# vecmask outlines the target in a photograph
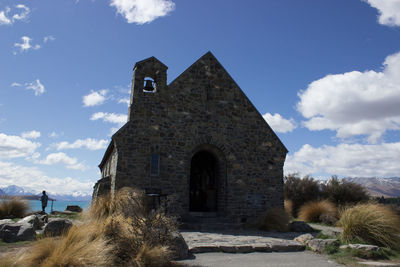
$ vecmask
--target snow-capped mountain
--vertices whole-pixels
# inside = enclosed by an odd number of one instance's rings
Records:
[[[22,196],[27,195],[35,195],[37,194],[31,191],[26,190],[23,188],[15,185],[11,185],[6,187],[0,188],[6,195],[9,195]]]
[[[372,196],[376,196],[381,197],[379,196],[390,197],[400,197],[400,177],[385,178],[371,177],[354,177],[352,178],[345,178],[345,180],[359,184],[363,185],[369,192]]]
[[[2,194],[12,196],[36,196],[40,197],[42,192],[38,191],[30,190],[25,188],[14,185],[11,185],[6,187],[0,188],[0,195]],[[91,199],[91,195],[83,193],[84,192],[74,192],[71,194],[60,194],[49,192],[47,192],[49,197],[49,198],[58,200],[59,201],[90,201]]]

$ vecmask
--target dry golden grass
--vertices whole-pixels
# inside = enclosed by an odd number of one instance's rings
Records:
[[[285,232],[289,230],[289,223],[290,219],[289,216],[283,208],[278,207],[274,207],[274,208],[269,209],[267,213],[261,218],[258,224],[258,228],[262,230],[275,230],[281,232]]]
[[[27,201],[19,199],[20,198],[13,198],[11,199],[6,199],[1,201],[0,206],[0,219],[7,217],[21,218],[24,217],[29,209],[29,205]]]
[[[168,247],[164,246],[160,246],[152,247],[148,245],[145,243],[141,248],[137,255],[135,259],[135,264],[139,267],[160,267],[169,265],[171,259],[171,255],[169,250]]]
[[[284,208],[287,214],[292,218],[294,217],[293,210],[293,201],[289,199],[285,199],[284,202]]]
[[[299,213],[298,216],[299,219],[308,222],[321,222],[321,216],[329,216],[336,217],[337,219],[338,214],[336,206],[331,202],[327,200],[322,200],[324,201],[315,201],[307,203],[300,207]]]
[[[73,225],[66,234],[57,238],[46,237],[38,241],[25,253],[14,262],[8,259],[0,259],[0,267],[5,266],[23,267],[28,266],[50,267],[57,266],[72,266],[76,267],[87,266],[159,266],[169,265],[172,255],[169,247],[172,237],[171,233],[176,230],[176,221],[159,212],[147,210],[143,192],[127,189],[123,189],[117,193],[113,200],[108,196],[98,199],[86,213],[83,217],[83,222],[77,226]]]
[[[44,238],[40,240],[32,247],[30,251],[23,256],[19,261],[20,262],[27,266],[39,266],[43,267],[58,266],[110,266],[112,263],[112,253],[113,246],[107,243],[100,230],[102,225],[92,222],[89,223],[71,227],[67,234],[59,238]]]
[[[383,205],[370,203],[371,204],[361,204],[348,208],[344,210],[338,223],[343,228],[342,239],[346,242],[359,241],[377,245],[380,246],[385,246],[393,249],[400,250],[400,217],[390,208]]]

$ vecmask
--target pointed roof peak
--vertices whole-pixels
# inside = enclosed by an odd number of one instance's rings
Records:
[[[149,62],[154,63],[152,64],[156,63],[163,67],[165,70],[169,68],[163,63],[155,57],[153,56],[150,57],[140,61],[136,62],[134,66],[134,70],[137,67],[139,67],[148,63]]]

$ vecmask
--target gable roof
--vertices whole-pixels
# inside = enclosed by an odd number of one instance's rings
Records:
[[[260,121],[263,121],[265,126],[267,127],[272,134],[273,138],[276,138],[278,142],[281,146],[287,153],[288,151],[282,142],[273,130],[265,120],[246,95],[243,91],[223,66],[211,52],[209,51],[206,53],[195,62],[183,72],[168,85],[169,87],[173,87],[175,84],[185,80],[188,76],[192,75],[192,70],[203,66],[204,65],[209,65],[216,64],[224,73],[234,84],[238,88],[245,99],[256,112],[258,114]]]
[[[135,67],[141,67],[139,66],[149,63],[147,62],[152,62],[153,64],[157,64],[156,63],[160,65],[160,66],[163,70],[167,70],[169,68],[159,60],[153,56],[148,58],[147,58],[143,60],[136,62],[133,69],[137,68]]]

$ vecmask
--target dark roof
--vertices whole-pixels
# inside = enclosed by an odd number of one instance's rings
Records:
[[[152,61],[157,63],[161,65],[165,70],[169,68],[163,63],[159,60],[153,56],[148,58],[147,58],[143,60],[136,62],[133,69],[134,69],[138,66],[147,62]]]

